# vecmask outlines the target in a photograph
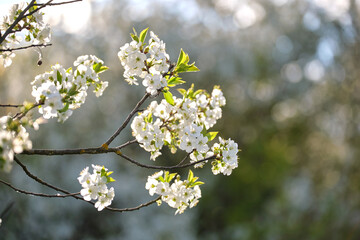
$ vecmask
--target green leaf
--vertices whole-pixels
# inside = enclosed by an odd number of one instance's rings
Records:
[[[188,63],[190,59],[189,58],[188,54],[186,54],[181,48],[180,52],[176,67],[175,66],[174,72],[180,73],[183,72],[195,72],[200,70],[195,66],[195,63],[193,63],[189,65]]]
[[[139,42],[139,38],[135,35],[134,34],[130,34],[132,39],[136,41],[137,42]]]
[[[145,39],[147,35],[148,29],[150,28],[147,28],[145,29],[141,32],[139,37],[140,41],[140,42],[144,43]]]
[[[167,80],[168,84],[169,87],[173,87],[177,85],[185,83],[186,82],[180,79],[182,78],[178,77],[173,77]]]
[[[80,93],[76,90],[77,87],[74,83],[71,88],[69,90],[67,94],[68,96],[72,96],[78,94],[76,93]]]
[[[32,40],[31,39],[30,35],[26,35],[25,40],[26,41],[28,42]]]
[[[175,104],[172,93],[169,91],[165,91],[164,89],[163,94],[165,99],[170,105],[174,106]]]
[[[107,66],[101,66],[100,70],[96,73],[101,73],[109,69]]]
[[[65,107],[63,109],[59,110],[57,110],[61,113],[65,112],[69,109],[69,105],[71,104],[67,103],[66,103]]]
[[[168,178],[168,182],[170,182],[177,174],[178,173],[173,173],[171,174],[170,174]]]
[[[145,119],[144,119],[146,123],[151,123],[153,120],[151,111],[146,118],[145,116]]]
[[[58,70],[57,71],[57,80],[61,85],[62,81],[62,76]]]
[[[110,182],[115,182],[116,180],[111,177],[107,177],[107,181]]]
[[[217,136],[218,132],[210,132],[206,134],[206,136],[209,140],[210,141],[211,141]]]
[[[178,92],[184,96],[186,95],[187,91],[185,89],[181,88],[177,89]]]
[[[189,169],[188,178],[187,180],[190,182],[192,182],[192,180],[194,176],[193,172],[190,170]]]
[[[185,56],[187,55],[183,50],[182,48],[180,51],[180,52],[177,63],[177,66],[181,64],[184,60]]]
[[[177,66],[176,67],[174,71],[178,73],[185,72],[195,72],[200,70],[194,65],[196,63],[191,63],[193,64],[189,65],[186,63],[181,63]]]
[[[198,89],[200,90],[195,91],[193,95],[195,98],[196,96],[197,95],[201,93],[205,91],[202,89]]]
[[[199,182],[195,182],[191,184],[191,187],[193,187],[197,185],[201,185],[205,183],[204,182],[198,181]]]
[[[102,68],[102,63],[98,62],[100,63],[97,63],[93,64],[93,69],[97,74],[99,70],[100,71],[101,66]]]
[[[138,36],[137,35],[137,33],[134,27],[133,28],[134,35]]]

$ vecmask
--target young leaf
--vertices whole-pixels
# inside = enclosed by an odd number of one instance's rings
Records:
[[[205,183],[203,182],[200,181],[192,183],[190,187],[193,187],[197,185],[201,185]]]
[[[188,178],[187,180],[190,182],[192,182],[192,180],[194,176],[193,172],[190,170],[189,169]]]
[[[63,109],[59,110],[57,110],[61,113],[66,112],[69,108],[69,103],[66,103],[65,107]]]
[[[101,73],[109,69],[107,66],[101,66],[100,70],[96,73]]]
[[[145,39],[147,35],[148,29],[150,28],[147,28],[145,29],[141,32],[139,37],[140,41],[140,42],[144,43]]]
[[[206,134],[206,136],[209,140],[210,141],[211,141],[217,136],[218,132],[210,132]]]
[[[57,80],[61,85],[62,81],[62,76],[58,70],[57,72]]]
[[[134,27],[133,26],[133,31],[135,36],[137,36],[137,33]]]
[[[139,42],[139,40],[138,36],[134,35],[135,34],[130,34],[132,39],[136,41],[137,42]]]
[[[174,106],[175,104],[172,93],[169,91],[163,91],[163,94],[165,99],[170,105]]]
[[[80,92],[76,91],[77,86],[74,84],[73,84],[71,88],[69,90],[67,94],[68,96],[72,96]]]
[[[182,78],[178,77],[173,77],[168,80],[168,85],[169,87],[173,87],[177,85],[185,83],[186,82],[180,79]]]
[[[181,88],[177,89],[178,92],[184,96],[186,95],[187,91],[185,89]]]
[[[187,54],[182,50],[184,49],[181,49],[180,52],[179,57],[177,62],[177,66],[181,64],[179,63],[182,63],[185,55]]]
[[[189,65],[186,63],[180,63],[175,69],[174,71],[178,73],[185,72],[195,72],[200,70],[194,65],[196,63],[191,63],[193,64]]]

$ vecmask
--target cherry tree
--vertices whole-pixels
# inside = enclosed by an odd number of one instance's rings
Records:
[[[189,89],[178,88],[187,81],[182,77],[182,73],[199,71],[195,64],[190,62],[189,55],[181,49],[177,61],[171,61],[164,42],[148,28],[138,32],[134,29],[129,38],[129,43],[123,44],[117,54],[124,71],[123,77],[129,85],[143,85],[145,93],[115,132],[103,143],[99,143],[99,147],[93,147],[73,149],[34,149],[27,128],[39,129],[44,120],[55,118],[60,124],[68,119],[85,101],[89,91],[93,91],[96,97],[101,97],[111,83],[100,79],[100,75],[109,69],[101,59],[92,55],[83,55],[75,59],[72,67],[65,67],[59,64],[52,65],[47,72],[37,75],[31,83],[33,99],[24,101],[21,105],[9,104],[1,104],[0,107],[18,109],[17,114],[0,117],[0,170],[5,174],[10,174],[14,164],[18,165],[28,177],[40,184],[54,190],[55,194],[48,194],[26,191],[0,179],[1,183],[18,192],[24,194],[48,198],[74,198],[91,204],[99,211],[104,209],[116,212],[133,211],[156,203],[160,205],[163,201],[176,210],[174,214],[181,214],[187,209],[197,205],[201,196],[200,186],[204,183],[194,175],[198,168],[207,168],[209,164],[214,175],[220,174],[229,175],[238,165],[238,144],[232,140],[218,137],[218,142],[214,142],[219,132],[210,130],[222,116],[222,107],[227,103],[220,86],[215,86],[210,93],[201,89],[196,90],[193,83]],[[74,181],[78,181],[80,191],[73,193],[43,180],[31,173],[21,159],[28,155],[64,155],[101,154],[112,153],[140,168],[154,169],[155,173],[149,176],[144,184],[150,195],[155,196],[153,200],[132,208],[120,208],[110,207],[115,196],[114,185],[116,181],[111,177],[112,171],[100,165],[85,166],[78,176],[73,176]],[[0,61],[5,68],[11,65],[16,52],[28,48],[42,48],[51,46],[51,35],[50,26],[44,22],[41,10],[46,7],[72,3],[80,0],[55,3],[51,0],[45,3],[38,3],[33,0],[27,4],[14,4],[7,15],[3,16],[0,23]],[[155,162],[161,155],[164,147],[168,147],[173,155],[168,166],[144,164],[132,157],[124,154],[122,150],[133,144],[137,144],[149,154],[149,160]],[[129,124],[133,138],[117,146],[110,146]],[[180,169],[189,169],[186,177],[182,176],[176,171]],[[186,151],[186,157],[179,159],[176,151]],[[144,106],[146,101],[152,99],[148,106]],[[38,64],[43,64],[40,57]],[[178,96],[174,95],[177,90]]]

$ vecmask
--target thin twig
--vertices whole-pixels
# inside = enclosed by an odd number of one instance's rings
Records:
[[[23,105],[9,104],[0,104],[0,107],[11,107],[16,108],[24,106]]]
[[[51,44],[31,44],[33,45],[23,46],[25,47],[12,48],[4,49],[0,49],[0,52],[5,52],[10,51],[8,52],[14,51],[26,49],[34,47],[47,47],[53,45]]]
[[[136,105],[129,115],[127,117],[123,123],[117,130],[102,146],[102,147],[106,149],[116,137],[120,134],[122,130],[126,127],[130,120],[133,116],[137,112],[141,105],[145,102],[148,97],[149,99],[150,94],[148,93],[146,93],[142,98]]]
[[[186,168],[212,159],[214,159],[217,157],[214,155],[212,156],[198,161],[196,162],[180,165],[179,164],[172,166],[158,166],[143,164],[123,154],[119,151],[115,153],[116,154],[128,161],[140,167],[146,168],[149,169],[169,170],[184,168]]]
[[[90,201],[87,201],[81,197],[77,196],[81,193],[71,193],[67,191],[54,186],[50,184],[45,182],[29,172],[25,165],[22,164],[19,159],[15,156],[14,159],[23,169],[24,171],[28,176],[41,184],[58,191],[65,193],[65,195],[55,194],[57,195],[43,194],[29,192],[15,188],[12,185],[1,180],[0,181],[15,190],[21,193],[37,196],[44,197],[73,197],[73,198],[87,202],[93,205],[95,205],[95,203]],[[145,203],[133,208],[122,208],[124,209],[106,207],[105,209],[116,212],[119,212],[132,211],[140,209],[140,208],[148,206],[157,201],[159,198],[156,199],[151,201],[147,203]]]
[[[29,172],[29,171],[25,165],[15,156],[14,155],[14,160],[23,170],[26,174],[28,176],[33,179],[37,182],[41,184],[57,191],[60,192],[67,194],[71,194],[71,193],[67,191],[52,185],[46,182]]]
[[[188,158],[189,154],[178,164],[173,166],[158,166],[143,164],[123,154],[120,150],[121,148],[137,141],[132,140],[118,147],[105,149],[100,147],[101,148],[93,148],[71,149],[64,149],[60,150],[50,149],[37,149],[25,150],[20,154],[31,155],[44,155],[48,156],[67,155],[90,154],[102,154],[111,152],[115,153],[126,160],[140,167],[151,169],[155,169],[168,170],[184,168],[189,167],[208,160],[216,158],[212,156],[196,162],[185,164],[181,164]]]
[[[187,160],[190,155],[194,150],[193,150],[187,154],[176,166],[180,166],[181,165]]]
[[[36,193],[23,190],[15,187],[9,183],[4,181],[0,179],[0,182],[6,185],[11,188],[17,192],[29,195],[42,197],[53,198],[60,198],[73,197],[80,194],[79,192],[77,193],[72,193],[63,195],[59,194],[50,194]]]
[[[54,0],[50,0],[44,4],[41,4],[41,6],[32,11],[27,14],[24,15],[24,18],[32,15],[36,12],[49,5]]]
[[[27,109],[23,112],[19,112],[14,115],[13,118],[13,119],[17,119],[19,120],[25,116],[28,112],[37,107],[44,104],[45,103],[42,102],[38,103],[32,105],[34,106],[32,106],[28,109]]]
[[[15,20],[5,32],[0,38],[0,45],[12,31],[15,26],[25,17],[26,17],[25,13],[34,5],[35,1],[36,0],[32,0],[29,4],[19,15]]]
[[[137,143],[137,141],[138,140],[135,139],[131,140],[115,148],[120,149],[121,149],[125,147],[134,143]]]
[[[111,211],[118,212],[133,211],[138,210],[142,208],[150,205],[161,199],[161,196],[159,196],[159,197],[146,203],[142,204],[139,205],[139,206],[131,208],[125,208],[121,209],[108,207],[106,209]]]
[[[52,3],[46,5],[48,6],[54,6],[66,4],[77,2],[83,1],[81,0],[72,0],[74,1],[61,2],[57,3]],[[41,3],[37,4],[33,4],[36,6],[41,6],[44,4],[40,4]]]
[[[29,155],[45,155],[49,156],[64,155],[71,155],[92,154],[97,154],[114,153],[127,146],[136,142],[138,141],[134,140],[131,140],[119,146],[118,147],[105,149],[101,147],[87,148],[67,149],[35,149],[25,150],[20,154]]]
[[[81,197],[78,197],[79,193],[71,193],[67,191],[54,186],[40,179],[28,171],[28,170],[25,165],[21,163],[19,159],[15,156],[14,159],[22,168],[24,171],[28,176],[41,184],[53,189],[57,191],[65,193],[65,195],[55,194],[57,195],[42,194],[29,192],[22,190],[18,189],[7,183],[1,180],[0,181],[5,184],[17,191],[21,193],[42,197],[73,197],[73,198],[87,202],[93,205],[95,205],[95,203],[90,201],[87,201]],[[124,209],[106,207],[105,209],[109,210],[110,211],[119,212],[132,211],[140,209],[140,208],[148,206],[153,203],[157,201],[159,198],[146,203],[145,203],[133,208],[122,208]]]

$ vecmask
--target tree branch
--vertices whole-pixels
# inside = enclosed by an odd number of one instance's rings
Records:
[[[118,212],[133,211],[138,210],[142,208],[150,205],[161,199],[161,196],[159,196],[159,197],[153,200],[143,204],[140,204],[139,206],[132,208],[125,208],[121,209],[108,207],[106,209],[111,211]]]
[[[127,156],[123,154],[119,151],[117,151],[116,154],[128,161],[140,167],[146,168],[149,169],[168,170],[178,169],[185,168],[210,160],[216,158],[216,156],[214,155],[210,157],[200,160],[196,162],[180,165],[179,164],[172,166],[159,166],[149,165],[143,164],[135,160],[134,160]]]
[[[25,17],[26,17],[25,13],[34,5],[35,1],[36,0],[32,0],[24,10],[20,13],[18,17],[10,26],[0,38],[0,46],[2,43],[6,38],[12,31],[15,26]]]
[[[121,149],[127,146],[137,142],[135,138],[134,140],[129,141],[119,146],[118,147],[105,149],[101,147],[87,148],[67,149],[35,149],[25,150],[20,154],[29,155],[45,155],[49,156],[64,155],[71,155],[92,154],[96,154],[115,153]]]
[[[25,116],[28,112],[37,107],[44,104],[43,102],[38,102],[40,103],[33,104],[33,106],[32,106],[28,109],[23,112],[19,112],[14,115],[13,118],[15,119],[19,119],[19,120]]]
[[[55,3],[50,3],[46,5],[48,6],[54,6],[66,4],[77,2],[83,1],[81,0],[74,0],[72,1],[63,2]],[[45,4],[43,4],[33,4],[36,6],[41,6]]]
[[[90,203],[90,204],[95,205],[95,203],[90,201],[87,201],[81,197],[77,196],[81,193],[71,193],[45,182],[29,172],[25,165],[22,164],[19,159],[15,156],[14,159],[22,168],[24,171],[28,176],[41,184],[53,189],[57,191],[65,193],[65,195],[56,194],[54,195],[49,194],[35,193],[26,191],[16,188],[10,184],[0,179],[0,182],[8,186],[16,191],[21,193],[35,196],[52,198],[59,197],[61,198],[70,197]],[[150,205],[160,199],[160,197],[156,199],[133,208],[122,208],[124,209],[116,208],[106,207],[107,210],[117,212],[133,211]]]
[[[47,6],[49,6],[53,0],[50,0],[44,4],[40,4],[42,5],[40,6],[34,10],[30,12],[29,13],[24,15],[23,18],[27,17],[32,15],[36,12]]]
[[[9,104],[0,104],[0,107],[11,107],[16,108],[24,106],[23,105]]]
[[[60,192],[67,194],[71,194],[71,193],[67,191],[52,185],[46,182],[29,172],[26,166],[15,156],[14,155],[14,160],[23,170],[26,174],[28,176],[33,179],[37,182],[41,184],[57,191]]]
[[[120,134],[122,130],[126,127],[130,120],[133,116],[137,112],[140,107],[146,100],[146,99],[150,97],[150,94],[148,93],[146,93],[142,98],[136,105],[129,115],[127,117],[123,123],[113,135],[101,146],[106,149],[116,137]]]
[[[53,198],[60,198],[73,197],[80,194],[79,192],[77,193],[72,193],[63,195],[59,194],[50,194],[36,193],[23,190],[15,187],[9,183],[4,181],[0,179],[0,183],[4,183],[2,184],[6,185],[11,188],[17,192],[29,195],[42,197]]]
[[[26,49],[34,47],[47,47],[53,45],[51,44],[31,44],[33,45],[23,46],[25,47],[12,48],[4,49],[0,49],[0,52],[5,52],[10,51],[8,52],[14,51]]]

